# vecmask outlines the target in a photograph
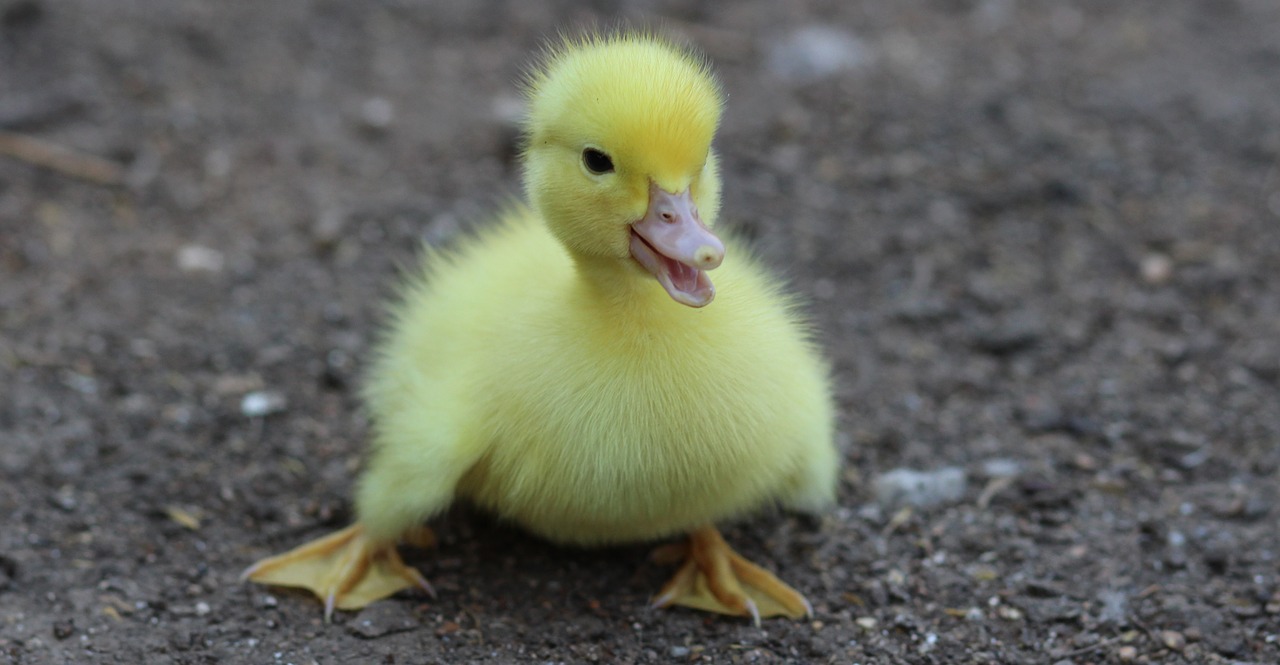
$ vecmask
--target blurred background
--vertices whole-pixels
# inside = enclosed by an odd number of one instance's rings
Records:
[[[547,2],[0,0],[0,516],[0,657],[9,662],[340,662],[404,657],[416,662],[733,662],[1273,662],[1280,659],[1277,520],[1280,495],[1280,294],[1280,6],[1270,0],[829,2]],[[730,529],[733,542],[807,593],[819,612],[814,622],[749,625],[681,612],[647,612],[647,594],[668,572],[644,562],[645,548],[563,552],[476,515],[447,518],[442,549],[415,558],[442,597],[384,603],[325,627],[308,598],[238,585],[235,575],[255,558],[347,522],[367,428],[356,393],[384,300],[423,242],[446,244],[519,194],[520,76],[543,43],[566,30],[648,25],[696,46],[714,62],[729,98],[718,140],[725,177],[723,223],[748,238],[806,299],[835,375],[847,465],[839,509],[818,521],[777,514]]]

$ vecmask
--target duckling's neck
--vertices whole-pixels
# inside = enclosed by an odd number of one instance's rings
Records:
[[[647,318],[657,315],[664,319],[687,312],[691,314],[696,311],[672,300],[657,281],[632,260],[620,260],[616,258],[592,256],[571,252],[576,268],[576,278],[575,291],[581,299],[581,304],[596,310],[602,315],[615,320],[619,318]]]

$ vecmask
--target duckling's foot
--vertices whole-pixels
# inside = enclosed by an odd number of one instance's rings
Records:
[[[741,557],[729,547],[715,527],[705,526],[692,533],[688,543],[660,548],[652,556],[658,562],[669,562],[684,559],[680,569],[653,600],[652,607],[679,605],[730,615],[750,616],[758,627],[761,617],[782,616],[800,618],[812,615],[812,607],[802,595],[767,571]]]
[[[240,579],[264,584],[305,588],[316,594],[325,604],[325,621],[329,621],[334,609],[356,609],[405,589],[418,587],[434,598],[435,592],[425,578],[415,569],[404,564],[394,543],[375,544],[366,537],[360,523],[305,544],[286,553],[259,561],[245,571]],[[425,527],[419,527],[404,537],[415,546],[428,546],[434,543],[434,535]]]

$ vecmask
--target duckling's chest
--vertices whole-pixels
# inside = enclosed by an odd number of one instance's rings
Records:
[[[744,512],[771,498],[801,464],[798,441],[821,430],[821,424],[807,422],[801,403],[812,391],[822,391],[821,377],[801,363],[790,366],[746,348],[725,348],[693,335],[677,341],[654,334],[604,340],[587,335],[558,335],[559,344],[541,336],[539,354],[514,347],[512,356],[521,358],[489,378],[480,435],[487,452],[461,486],[463,494],[551,539],[586,543],[655,538]]]

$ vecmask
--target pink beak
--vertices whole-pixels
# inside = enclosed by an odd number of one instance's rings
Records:
[[[724,244],[702,223],[688,189],[678,195],[668,192],[651,183],[648,209],[645,217],[631,226],[632,232],[630,247],[632,256],[655,277],[673,299],[690,307],[702,307],[710,303],[715,295],[715,290],[705,271],[718,267],[723,260],[725,252]]]

